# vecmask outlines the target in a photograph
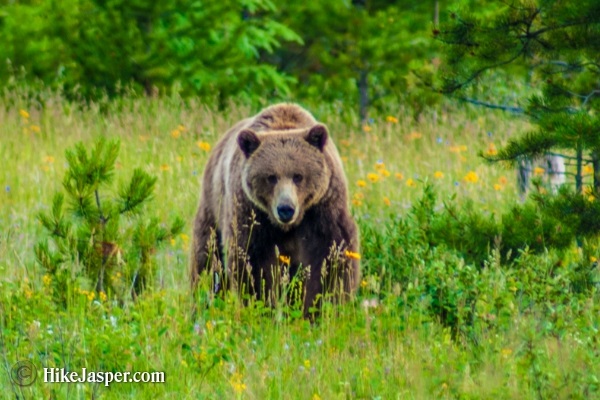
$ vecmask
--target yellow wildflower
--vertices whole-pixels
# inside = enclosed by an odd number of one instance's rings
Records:
[[[391,204],[391,202],[389,198],[388,197],[385,197],[384,196],[383,201],[386,206],[390,206]]]
[[[49,163],[54,163],[55,159],[53,156],[47,156],[44,158],[44,162]]]
[[[171,136],[176,139],[180,137],[181,133],[181,131],[177,129],[171,131]]]
[[[379,175],[374,173],[368,173],[367,176],[368,180],[369,180],[374,183],[376,183],[379,179]]]
[[[468,149],[466,145],[460,145],[459,148],[461,152],[464,152],[468,150],[466,149]]]
[[[503,358],[507,358],[508,357],[513,353],[512,349],[508,348],[504,348],[501,350],[501,354]]]
[[[368,283],[367,280],[363,279],[361,282],[360,286],[363,288],[366,288]]]
[[[362,180],[358,180],[356,184],[357,184],[357,186],[361,187],[365,187],[366,185],[366,181]]]
[[[585,165],[583,168],[583,173],[586,174],[592,174],[594,171],[593,167],[589,165]]]
[[[536,176],[540,176],[544,174],[545,170],[544,168],[540,167],[535,167],[534,170],[534,175]]]
[[[439,171],[437,171],[434,173],[434,177],[435,179],[439,179],[443,178],[444,175],[443,172]]]
[[[20,108],[19,113],[24,119],[28,119],[30,116],[30,115],[26,110],[22,109],[21,110]]]
[[[361,206],[363,204],[361,200],[355,199],[353,199],[352,202],[353,205],[356,206]]]
[[[487,151],[486,150],[487,155],[492,156],[497,155],[498,152],[494,143],[490,143],[488,146]]]
[[[375,168],[378,172],[382,170],[385,170],[385,164],[382,162],[378,162],[375,164]]]
[[[495,191],[499,191],[502,190],[503,186],[497,183],[493,185],[493,187]]]
[[[182,241],[182,247],[183,249],[187,249],[189,244],[189,237],[187,234],[183,233],[182,233],[179,235]]]
[[[317,394],[316,393],[314,394],[313,395],[311,400],[321,400],[321,397]]]
[[[386,119],[387,122],[396,124],[397,122],[398,124],[398,118],[391,116],[387,116]]]
[[[290,257],[288,256],[283,255],[279,255],[279,260],[280,262],[289,266],[291,261]]]
[[[406,185],[410,187],[414,187],[416,186],[416,182],[411,178],[409,178],[408,180],[407,178]]]
[[[358,192],[354,194],[354,198],[355,198],[359,200],[365,199],[364,198],[364,194],[362,192]]]
[[[166,171],[170,170],[170,166],[166,164],[162,164],[160,167],[161,172],[162,171]]]
[[[473,171],[469,171],[467,174],[466,176],[465,174],[464,180],[469,183],[477,183],[479,180],[479,178],[477,174]]]
[[[90,291],[87,293],[87,297],[89,301],[93,301],[95,299],[96,295],[94,291]]]
[[[308,368],[306,369],[310,368],[311,362],[310,364],[310,360],[307,359],[303,361],[305,362],[303,363],[305,368]]]
[[[344,253],[344,255],[348,258],[352,259],[359,260],[361,259],[361,255],[359,253],[350,251],[351,250],[346,250]]]
[[[508,180],[505,176],[501,176],[498,181],[501,185],[506,185],[508,181]]]
[[[594,263],[597,262],[597,258],[593,256],[590,256],[590,262]]]
[[[99,294],[99,299],[103,302],[105,302],[107,300],[107,296],[105,292],[104,291],[100,291]]]
[[[422,136],[423,135],[419,132],[412,131],[408,136],[409,141],[410,140],[413,140],[420,139]]]
[[[243,382],[243,378],[241,374],[236,372],[236,374],[235,372],[230,380],[230,384],[231,384],[233,389],[236,394],[240,394],[244,392],[245,391],[247,387],[245,383]]]
[[[44,286],[50,286],[52,279],[50,275],[46,274],[43,277],[43,282]]]
[[[390,171],[386,169],[383,169],[378,171],[381,176],[385,177],[389,177],[391,175]]]
[[[208,143],[203,141],[199,141],[198,140],[197,145],[202,151],[209,152],[211,149],[211,145]]]
[[[185,126],[181,124],[179,126],[178,124],[177,130],[178,130],[182,133],[186,131],[187,130]]]
[[[368,125],[363,125],[362,128],[363,132],[367,133],[372,131],[372,128]]]
[[[40,126],[36,125],[30,125],[29,128],[32,132],[37,133],[39,133],[41,130]]]
[[[403,174],[398,172],[399,173],[395,173],[395,175],[396,179],[400,180],[404,179],[404,175]]]

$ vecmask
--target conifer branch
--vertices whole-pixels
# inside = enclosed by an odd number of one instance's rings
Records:
[[[519,114],[523,114],[525,111],[523,108],[514,106],[501,105],[485,102],[470,98],[464,97],[457,98],[462,101],[492,109],[498,109],[515,113]]]
[[[592,98],[597,95],[600,95],[600,90],[594,90],[586,96],[584,98],[583,96],[584,100],[582,103],[582,106],[585,106],[591,98]]]
[[[443,88],[439,91],[444,94],[450,94],[468,85],[487,71],[511,64],[521,56],[525,54],[525,47],[522,47],[514,56],[504,61],[499,62],[494,64],[484,66],[478,69],[472,73],[470,77],[461,82],[455,82],[451,87],[447,88]]]

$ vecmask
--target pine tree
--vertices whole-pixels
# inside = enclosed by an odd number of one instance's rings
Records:
[[[36,258],[51,279],[55,296],[60,303],[66,303],[69,290],[86,288],[122,299],[131,294],[134,298],[144,289],[154,269],[153,255],[157,246],[181,232],[184,222],[178,218],[168,227],[163,226],[158,219],[147,216],[144,206],[152,197],[156,179],[140,169],[135,169],[129,183],[120,187],[115,197],[110,196],[110,185],[114,178],[115,163],[119,150],[119,142],[100,139],[89,154],[83,143],[79,143],[71,150],[66,151],[68,166],[63,182],[64,194],[58,191],[54,196],[50,213],[42,212],[37,216],[50,237],[35,245]]]
[[[562,189],[558,199],[537,197],[540,206],[549,213],[578,224],[574,228],[579,236],[593,233],[583,221],[576,222],[567,215],[575,209],[598,221],[600,214],[593,200],[600,195],[600,3],[594,0],[573,2],[554,0],[512,0],[493,4],[496,8],[489,8],[490,16],[479,17],[468,11],[455,11],[448,22],[434,29],[433,35],[444,44],[445,54],[441,79],[436,90],[460,100],[487,107],[501,109],[526,116],[536,128],[513,138],[496,155],[486,157],[491,161],[502,161],[515,164],[524,158],[530,159],[548,154],[560,154],[575,163],[574,171],[568,173],[574,180],[575,190]],[[525,86],[521,94],[520,104],[506,105],[494,97],[506,82],[490,81],[490,75],[501,69],[506,75],[519,81],[519,74]],[[584,188],[585,170],[593,171],[593,182],[591,188]],[[489,97],[482,98],[482,92]]]

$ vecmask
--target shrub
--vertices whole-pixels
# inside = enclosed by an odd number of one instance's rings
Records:
[[[135,169],[128,183],[118,189],[115,196],[111,196],[111,185],[114,179],[115,162],[119,151],[119,142],[100,139],[88,154],[84,143],[79,143],[72,149],[66,151],[68,166],[63,182],[63,192],[58,192],[54,195],[50,212],[40,212],[38,217],[49,236],[35,245],[36,258],[47,274],[45,281],[51,283],[54,298],[64,304],[70,290],[85,290],[89,293],[96,293],[100,296],[113,295],[123,300],[129,292],[134,298],[143,290],[154,270],[153,255],[157,246],[181,232],[183,227],[183,221],[177,217],[167,228],[157,218],[147,216],[144,207],[152,197],[156,179],[140,169]]]

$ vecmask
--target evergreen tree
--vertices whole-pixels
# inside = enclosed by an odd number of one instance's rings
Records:
[[[88,288],[100,293],[122,299],[130,293],[135,297],[143,290],[154,270],[153,255],[157,246],[181,232],[183,228],[183,221],[177,217],[169,228],[165,226],[157,219],[145,215],[144,205],[151,199],[156,179],[140,169],[135,169],[129,183],[120,187],[115,198],[111,197],[109,189],[114,177],[114,168],[119,149],[119,142],[100,139],[89,154],[82,143],[77,144],[74,149],[66,151],[68,168],[63,181],[64,195],[61,191],[55,194],[50,212],[41,212],[38,217],[50,237],[39,242],[35,247],[36,258],[51,279],[54,296],[64,305],[70,290]]]
[[[575,168],[567,173],[574,178],[575,191],[562,190],[558,200],[536,196],[543,210],[573,224],[578,236],[599,233],[581,220],[576,221],[568,215],[576,210],[595,220],[600,218],[593,200],[600,195],[600,3],[594,0],[573,2],[554,0],[512,0],[508,2],[498,2],[493,13],[485,17],[479,17],[468,11],[458,10],[452,13],[449,21],[434,29],[433,35],[444,44],[445,54],[441,78],[436,88],[441,92],[467,102],[526,115],[536,128],[514,138],[494,156],[487,156],[492,161],[505,161],[516,164],[525,157],[534,158],[546,154],[561,154],[574,162]],[[508,70],[509,74],[517,79],[520,72],[524,74],[526,86],[519,104],[510,105],[502,104],[493,97],[505,83],[488,79],[498,69]],[[584,191],[584,171],[593,170],[593,185]],[[487,93],[487,98],[477,97]],[[587,201],[581,202],[582,194]]]
[[[576,191],[581,194],[584,162],[588,160],[599,166],[598,151],[600,147],[600,122],[598,112],[600,105],[600,3],[590,0],[574,3],[554,0],[524,1],[511,1],[502,7],[490,18],[478,18],[467,12],[453,12],[450,22],[434,30],[434,36],[447,45],[443,81],[439,91],[476,104],[526,114],[537,127],[534,131],[528,132],[513,140],[490,159],[515,161],[524,156],[535,157],[549,152],[562,151],[574,156],[576,161]],[[470,97],[473,87],[484,82],[487,73],[495,69],[516,66],[528,74],[529,85],[524,106],[506,106]],[[594,186],[597,190],[600,186],[600,175],[594,174]],[[520,71],[514,67],[513,72]]]

